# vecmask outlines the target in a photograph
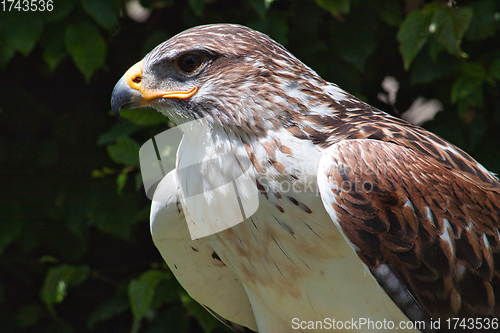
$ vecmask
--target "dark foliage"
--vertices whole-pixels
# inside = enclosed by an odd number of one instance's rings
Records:
[[[163,263],[150,238],[148,225],[149,203],[143,191],[138,166],[138,150],[141,144],[169,126],[168,120],[150,110],[123,111],[123,123],[119,124],[111,115],[109,101],[114,84],[126,70],[160,42],[189,27],[205,23],[228,22],[244,24],[270,35],[325,78],[387,112],[400,116],[419,97],[440,100],[444,109],[424,126],[464,149],[493,172],[500,172],[500,4],[497,0],[459,1],[367,0],[141,0],[142,5],[151,12],[143,23],[131,19],[126,8],[132,3],[118,0],[82,0],[30,1],[38,6],[25,7],[28,1],[0,1],[0,205],[0,332],[228,332],[225,328],[186,294]],[[387,104],[380,101],[381,83],[388,75],[400,82],[397,99]]]

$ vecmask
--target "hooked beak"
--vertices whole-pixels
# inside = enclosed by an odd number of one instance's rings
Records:
[[[116,84],[113,90],[111,101],[112,110],[115,116],[119,119],[120,110],[141,107],[147,105],[152,100],[158,98],[171,98],[186,99],[194,95],[198,89],[196,86],[187,91],[176,91],[160,90],[156,89],[150,90],[142,88],[142,60],[131,67]]]

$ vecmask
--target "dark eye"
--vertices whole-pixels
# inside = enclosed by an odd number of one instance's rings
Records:
[[[197,70],[203,63],[204,62],[204,58],[201,54],[193,53],[188,53],[181,55],[177,60],[177,67],[185,74],[190,74]]]

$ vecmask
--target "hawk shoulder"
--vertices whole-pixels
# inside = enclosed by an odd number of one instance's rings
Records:
[[[324,205],[330,216],[359,257],[390,296],[398,304],[397,295],[402,296],[401,285],[405,289],[427,315],[434,318],[467,317],[500,317],[500,276],[497,268],[500,261],[500,234],[498,229],[500,216],[500,184],[469,177],[460,170],[449,168],[431,156],[395,143],[376,140],[359,139],[342,141],[331,146],[325,150],[318,169],[318,184]],[[398,305],[405,311],[403,296]],[[389,278],[395,283],[387,284]],[[406,305],[415,307],[415,302]],[[405,313],[412,319],[412,313]]]

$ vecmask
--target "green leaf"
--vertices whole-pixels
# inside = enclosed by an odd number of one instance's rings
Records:
[[[348,14],[350,10],[350,0],[315,0],[316,4],[320,7],[331,13],[333,15],[338,17],[342,14]]]
[[[453,104],[460,100],[469,97],[472,93],[477,93],[477,89],[484,81],[479,78],[475,78],[468,76],[460,76],[454,83],[452,87],[451,94],[451,99]]]
[[[482,80],[484,80],[486,76],[486,72],[484,67],[481,63],[473,62],[465,62],[464,64],[463,62],[462,70],[463,74],[475,78],[473,77],[478,78]]]
[[[106,44],[101,34],[95,25],[89,22],[82,22],[69,25],[66,30],[65,39],[66,48],[72,57],[76,65],[87,81],[89,81],[91,76],[96,70],[104,65],[106,53]]]
[[[94,224],[100,232],[114,236],[114,237],[130,241],[133,229],[132,226],[138,222],[143,222],[148,219],[148,210],[146,209],[142,212],[137,212],[130,208],[119,207],[126,211],[124,213],[115,207],[111,211],[99,214],[92,214],[93,222]],[[126,194],[126,193],[119,197],[116,193],[112,194],[119,198],[123,198]],[[135,204],[135,202],[131,202],[131,200],[125,200],[126,203],[131,204]]]
[[[499,17],[498,9],[496,9],[495,1],[498,3],[498,1],[487,0],[481,1],[473,1],[470,5],[474,14],[470,24],[469,28],[466,32],[465,37],[471,40],[480,40],[495,36],[495,31],[498,25]]]
[[[125,191],[122,196],[116,196],[116,186],[112,178],[105,178],[103,179],[93,179],[91,183],[101,185],[96,187],[88,194],[88,198],[85,202],[87,207],[87,220],[90,222],[102,233],[111,235],[115,238],[130,240],[133,228],[136,223],[143,222],[148,219],[148,206],[138,208],[139,203],[135,194]]]
[[[71,0],[53,0],[53,6],[51,11],[45,10],[41,14],[45,22],[52,22],[59,21],[67,17],[74,7],[77,1]]]
[[[458,8],[451,8],[445,7],[437,10],[434,16],[432,24],[435,28],[434,34],[437,41],[443,45],[449,53],[464,57],[466,57],[461,50],[460,45],[464,34],[468,27],[473,16],[473,13],[471,9],[466,7]]]
[[[441,53],[434,62],[433,60],[427,52],[421,52],[414,61],[411,67],[410,74],[410,81],[412,85],[423,84],[427,84],[452,74],[458,67],[459,60],[446,53]]]
[[[465,63],[462,70],[462,75],[452,84],[451,97],[452,103],[456,103],[462,100],[462,109],[469,105],[479,106],[482,102],[482,84],[484,83],[486,76],[486,72],[483,66],[478,63]]]
[[[83,0],[82,3],[83,7],[88,14],[95,19],[96,22],[109,31],[113,29],[117,23],[118,15],[118,11],[119,7],[113,1],[91,0]]]
[[[434,38],[430,38],[428,41],[427,45],[428,49],[428,53],[432,60],[432,62],[436,62],[437,59],[440,53],[444,50],[444,46],[440,43]]]
[[[43,57],[45,61],[49,66],[50,70],[54,70],[61,61],[65,58],[67,54],[64,43],[64,30],[57,26],[51,26],[47,31],[44,39],[42,43],[43,47]]]
[[[207,333],[211,333],[214,329],[220,326],[219,321],[204,308],[187,294],[183,294],[181,297],[181,300],[184,306],[188,311],[190,315],[197,319],[198,322],[203,329],[203,331]]]
[[[86,265],[81,265],[77,266],[64,264],[49,269],[42,287],[41,294],[41,298],[44,303],[50,306],[53,304],[62,302],[67,294],[67,288],[70,287],[76,286],[82,283],[87,279],[89,272],[89,267]]]
[[[42,35],[44,26],[42,18],[35,12],[24,12],[12,11],[10,12],[3,12],[0,22],[0,34],[3,40],[2,48],[7,48],[8,51],[4,51],[1,53],[10,53],[20,51],[25,57],[31,52]]]
[[[134,124],[139,125],[147,126],[159,124],[169,124],[169,119],[155,110],[146,108],[144,109],[132,109],[122,110],[120,113],[120,117],[129,121]]]
[[[124,122],[122,123],[117,123],[104,132],[100,134],[97,141],[97,145],[100,146],[116,141],[117,138],[121,136],[127,136],[132,133],[133,133],[140,129],[141,127],[137,125],[130,122]],[[121,112],[126,111],[125,109]]]
[[[104,167],[100,170],[97,169],[92,171],[92,177],[98,178],[102,178],[106,176],[107,175],[115,174],[116,173],[115,170],[112,169],[108,167]]]
[[[10,42],[8,38],[2,34],[2,32],[0,29],[0,45],[2,45],[2,47],[0,47],[0,67],[3,68],[7,65],[14,56],[16,52],[16,51],[13,46],[10,45]],[[1,24],[1,19],[0,22]]]
[[[136,141],[126,136],[122,136],[117,138],[115,145],[107,146],[108,153],[110,157],[114,162],[128,166],[135,166],[139,165],[139,146]]]
[[[128,179],[128,171],[126,167],[119,175],[118,175],[116,180],[117,182],[117,187],[118,193],[120,196],[126,184]]]
[[[158,270],[149,270],[136,279],[130,281],[128,291],[131,309],[136,323],[145,317],[152,304],[156,287],[159,283],[169,278],[169,274]]]
[[[403,57],[405,70],[408,70],[412,62],[425,44],[430,35],[430,31],[429,29],[434,13],[429,7],[425,10],[416,10],[409,14],[402,23],[397,35],[397,39],[400,44],[399,47],[400,52]]]
[[[128,300],[125,298],[116,297],[106,301],[93,310],[89,317],[87,321],[87,327],[92,330],[95,325],[100,322],[105,321],[128,310],[129,306]]]
[[[50,263],[55,264],[59,263],[59,259],[54,256],[50,255],[45,255],[39,258],[39,260],[40,263]]]
[[[155,309],[165,304],[170,304],[178,301],[180,294],[183,290],[179,283],[174,279],[172,279],[169,273],[169,279],[165,279],[160,282],[156,287],[154,296],[150,307]]]

